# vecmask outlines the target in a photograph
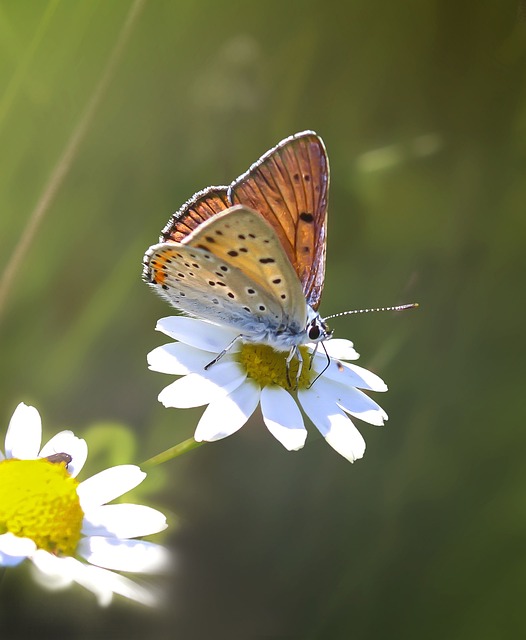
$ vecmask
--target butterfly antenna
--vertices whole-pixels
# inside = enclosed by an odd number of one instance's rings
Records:
[[[330,315],[323,318],[325,320],[346,315],[366,313],[375,312],[396,311],[400,311],[408,309],[420,307],[418,303],[410,303],[401,305],[387,307],[352,310],[346,311]]]

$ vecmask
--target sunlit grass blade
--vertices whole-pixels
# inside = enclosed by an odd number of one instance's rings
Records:
[[[21,236],[12,253],[0,278],[0,320],[17,271],[33,240],[40,224],[62,184],[72,165],[74,159],[90,125],[103,96],[113,77],[123,51],[131,34],[133,26],[146,0],[135,0],[129,10],[101,77],[82,113],[77,124],[56,163],[44,188],[42,193],[29,217]]]

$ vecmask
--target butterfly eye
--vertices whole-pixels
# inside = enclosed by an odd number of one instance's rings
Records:
[[[308,330],[308,335],[309,339],[314,341],[319,339],[320,337],[321,332],[320,327],[317,322],[315,318],[311,323],[311,325],[309,329]]]
[[[331,337],[333,332],[329,329],[326,323],[318,316],[311,320],[307,326],[306,332],[309,340],[314,342],[318,342],[326,340]]]

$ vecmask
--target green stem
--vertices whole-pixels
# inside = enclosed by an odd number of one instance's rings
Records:
[[[190,438],[148,459],[141,464],[140,467],[156,466],[180,456],[187,452],[192,450],[202,445],[202,442],[197,442],[192,438]]]

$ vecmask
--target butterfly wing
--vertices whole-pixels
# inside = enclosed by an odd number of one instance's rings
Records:
[[[297,318],[303,326],[306,320],[306,309],[305,300],[299,280],[283,249],[282,244],[271,226],[264,220],[260,214],[243,206],[235,206],[205,223],[186,238],[184,244],[205,249],[235,267],[253,281],[259,291],[264,291],[278,302],[285,316]]]
[[[305,301],[300,283],[274,231],[259,214],[244,207],[238,205],[218,214],[204,222],[180,243],[170,242],[155,245],[148,250],[145,259],[144,277],[164,297],[179,309],[196,316],[238,328],[241,333],[253,334],[267,327],[274,335],[284,327],[299,332],[305,328],[307,313]]]
[[[313,131],[305,131],[286,138],[264,155],[228,187],[210,187],[197,193],[174,214],[162,232],[160,242],[181,242],[202,224],[235,204],[242,204],[260,213],[274,229],[300,281],[305,299],[314,309],[318,308],[324,283],[329,170],[327,154],[322,140]]]
[[[274,229],[301,283],[305,299],[314,309],[318,308],[324,283],[329,172],[328,158],[323,142],[314,132],[306,131],[285,139],[261,157],[248,171],[233,182],[228,191],[228,199],[233,204],[242,204],[260,213]]]
[[[201,224],[218,213],[225,210],[230,206],[227,194],[227,187],[209,187],[194,194],[172,217],[162,231],[160,238],[160,242],[165,242],[170,241],[181,242],[184,238]]]

